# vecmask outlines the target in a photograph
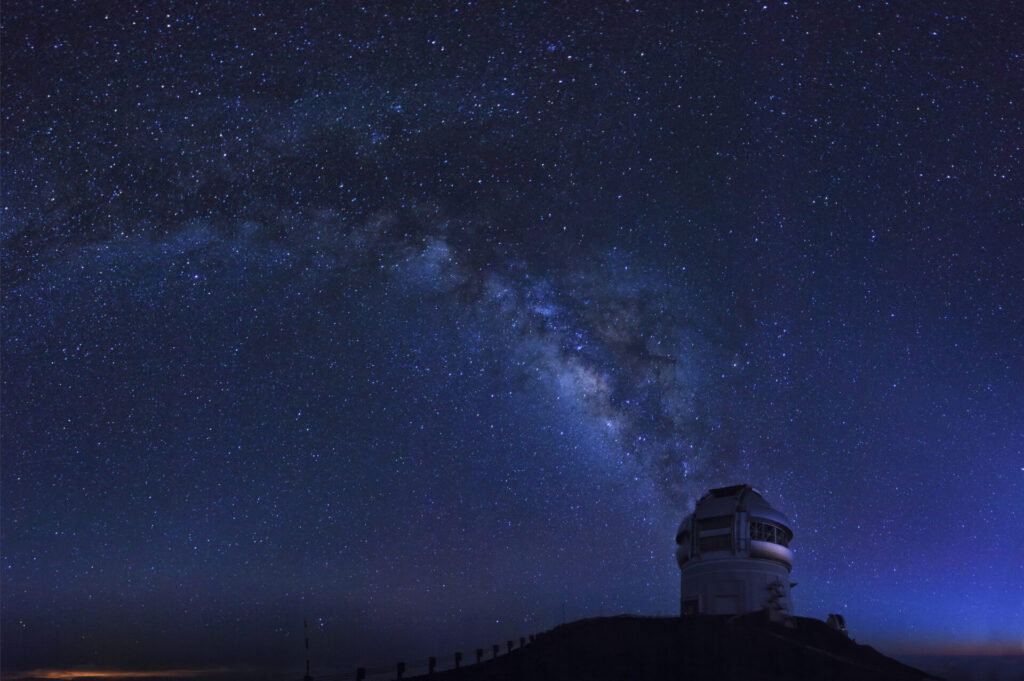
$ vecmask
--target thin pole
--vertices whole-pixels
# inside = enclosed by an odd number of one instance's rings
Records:
[[[304,633],[306,656],[306,671],[304,681],[312,681],[312,677],[310,675],[309,644],[308,631],[308,622],[305,618],[303,621],[304,627]]]

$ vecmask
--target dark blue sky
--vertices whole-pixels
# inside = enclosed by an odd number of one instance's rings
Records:
[[[793,519],[797,614],[844,613],[854,636],[885,651],[1024,649],[1024,244],[1021,14],[988,2],[842,6],[832,3],[622,3],[586,10],[573,3],[363,3],[10,3],[3,12],[2,569],[4,670],[57,666],[256,666],[294,676],[301,668],[301,620],[310,619],[322,669],[473,649],[549,628],[566,617],[678,611],[674,529],[696,497],[710,487],[749,481]]]

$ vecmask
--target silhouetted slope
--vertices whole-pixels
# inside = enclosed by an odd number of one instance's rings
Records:
[[[558,627],[537,637],[536,642],[495,659],[430,676],[433,681],[554,681],[570,680],[605,681],[665,681],[740,680],[744,681],[807,680],[906,681],[938,678],[884,656],[871,647],[857,644],[818,620],[795,617],[793,629],[773,624],[756,614],[742,617],[645,618],[628,616],[583,620]]]

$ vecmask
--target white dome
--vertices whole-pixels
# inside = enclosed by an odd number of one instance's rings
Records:
[[[752,487],[746,484],[713,489],[698,500],[692,513],[683,520],[676,534],[676,556],[683,578],[682,612],[722,614],[751,611],[762,608],[789,610],[789,575],[794,556],[788,546],[793,537],[789,519],[773,507]]]

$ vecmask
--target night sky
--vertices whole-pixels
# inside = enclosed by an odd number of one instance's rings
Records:
[[[40,668],[257,668],[277,679],[303,674],[302,619],[310,621],[315,674],[487,647],[590,615],[679,613],[674,530],[696,498],[710,487],[749,482],[793,520],[797,615],[845,614],[852,635],[885,651],[1024,652],[1024,12],[995,2],[855,3],[519,3],[45,2],[7,1],[2,11],[2,628],[4,672]]]

